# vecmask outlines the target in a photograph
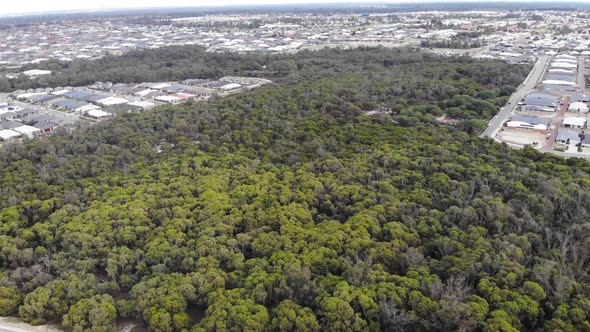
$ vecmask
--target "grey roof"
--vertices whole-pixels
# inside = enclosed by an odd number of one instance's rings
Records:
[[[5,129],[11,129],[19,127],[23,125],[23,122],[11,121],[0,122],[0,128]]]
[[[210,88],[217,88],[225,85],[228,83],[225,83],[217,81],[212,81],[202,84],[199,85]]]
[[[90,95],[92,95],[92,93],[84,91],[71,91],[63,94],[63,96],[70,97],[68,98],[78,99],[80,100]]]
[[[558,134],[556,139],[559,141],[575,140],[575,141],[579,140],[579,135],[576,131],[569,129],[565,129],[561,128],[563,129],[559,129]]]
[[[17,116],[25,116],[30,114],[34,114],[38,112],[37,110],[30,108],[27,108],[20,110],[13,113]]]
[[[56,106],[57,106],[68,109],[68,110],[72,110],[83,106],[88,105],[88,103],[80,101],[72,100],[65,100],[56,104]]]
[[[141,107],[133,105],[131,105],[127,103],[128,104],[122,104],[114,105],[104,108],[103,107],[103,111],[110,113],[125,112],[141,111],[142,109]]]
[[[35,95],[30,97],[29,100],[33,102],[36,102],[43,103],[57,98],[57,96],[50,95],[44,94],[40,94],[42,95]]]
[[[534,116],[521,115],[517,115],[512,118],[512,121],[516,121],[523,122],[535,125],[544,124],[546,125],[549,121],[546,119]]]
[[[524,99],[524,104],[527,105],[532,105],[550,107],[555,107],[558,103],[558,98],[555,96],[548,94],[536,92],[532,92],[527,95]]]
[[[187,87],[180,85],[171,85],[173,86],[166,87],[162,89],[164,91],[170,93],[178,93],[183,91],[188,88],[189,87]]]
[[[67,101],[69,100],[65,98],[56,98],[46,103],[53,106],[60,106],[59,104],[62,102]]]
[[[543,88],[546,90],[551,90],[570,91],[575,91],[576,88],[574,86],[558,85],[547,84],[543,84]]]
[[[91,94],[82,98],[79,98],[80,100],[92,102],[96,102],[103,99],[107,98],[108,96],[100,94]]]
[[[585,102],[590,101],[590,97],[584,94],[574,93],[570,98],[571,101],[583,101]]]
[[[59,124],[55,122],[47,121],[42,121],[44,122],[39,122],[34,124],[33,127],[44,130],[48,129],[52,129],[60,126],[59,125]]]
[[[115,83],[111,88],[112,91],[116,91],[125,90],[129,88],[129,85],[124,83]]]
[[[547,80],[557,80],[571,82],[576,82],[576,78],[575,75],[564,74],[556,73],[549,73],[546,77]]]
[[[22,121],[29,123],[49,122],[58,122],[59,120],[57,118],[47,114],[37,114],[39,115],[28,116]]]

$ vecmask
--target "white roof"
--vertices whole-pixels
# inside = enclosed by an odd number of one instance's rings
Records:
[[[31,126],[26,125],[22,125],[22,126],[14,128],[13,130],[22,134],[24,134],[26,135],[41,131],[41,129]]]
[[[241,87],[241,85],[236,83],[229,83],[231,84],[227,84],[220,87],[220,89],[225,90],[231,90],[236,89]]]
[[[9,139],[21,136],[21,134],[13,130],[6,129],[4,130],[0,130],[0,139],[8,140]]]
[[[105,111],[94,109],[96,110],[91,110],[85,113],[87,114],[87,115],[98,118],[102,117],[106,117],[111,115],[110,113],[104,112]]]
[[[137,101],[133,102],[130,102],[129,105],[141,107],[145,109],[149,109],[154,107],[155,105],[154,103],[147,101]]]
[[[569,105],[568,110],[585,110],[587,111],[589,109],[587,104],[583,102],[574,102]]]
[[[18,99],[27,99],[31,97],[36,95],[40,95],[44,93],[23,93],[25,94],[21,94],[16,97]]]
[[[128,103],[130,101],[124,98],[114,97],[108,97],[97,101],[97,103],[107,106],[122,104]]]
[[[556,57],[559,58],[563,58],[574,59],[577,57],[570,55],[566,54],[562,54]]]
[[[147,95],[153,92],[156,92],[157,90],[150,89],[146,89],[135,93],[135,95],[140,96],[142,97]]]
[[[554,85],[574,86],[576,86],[576,83],[574,82],[565,81],[561,80],[545,80],[541,83],[545,84]]]
[[[576,64],[579,62],[575,59],[561,59],[557,58],[559,59],[555,59],[555,62],[559,62],[562,63],[560,62],[569,63]]]
[[[586,123],[587,119],[586,118],[576,117],[571,117],[567,118],[564,118],[563,123],[565,125],[576,126],[583,127]]]
[[[574,74],[574,71],[565,69],[561,69],[557,68],[559,69],[549,69],[548,72],[551,73],[557,73],[570,74]]]
[[[77,111],[81,112],[85,112],[93,110],[101,109],[101,107],[96,105],[91,104],[87,104],[87,105],[82,106],[76,109]]]
[[[40,70],[35,69],[31,70],[25,71],[22,73],[28,76],[37,76],[51,74],[51,71],[47,70]]]
[[[51,94],[54,95],[62,95],[71,91],[73,90],[69,90],[65,89],[64,90],[60,90],[52,92]]]
[[[162,95],[164,96],[159,96],[155,98],[155,100],[169,102],[173,102],[182,100],[181,98],[176,96],[170,95]]]
[[[551,65],[552,68],[570,68],[574,69],[577,68],[577,65],[575,64],[563,62],[553,62]]]
[[[151,84],[151,88],[156,89],[161,89],[171,86],[171,84],[167,83],[161,83],[152,85]]]

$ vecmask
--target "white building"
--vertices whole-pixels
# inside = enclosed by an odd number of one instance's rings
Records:
[[[587,123],[587,119],[586,118],[576,117],[571,117],[567,118],[564,118],[563,123],[563,127],[568,128],[576,128],[580,129],[585,127]]]
[[[22,135],[20,133],[13,130],[5,129],[4,130],[0,130],[0,140],[7,140],[19,137]]]
[[[42,130],[33,126],[23,125],[24,126],[17,127],[13,129],[15,131],[21,134],[30,138],[33,138],[38,135],[42,133]]]
[[[87,117],[98,120],[104,119],[113,115],[111,113],[103,112],[105,111],[94,109],[96,110],[92,110],[88,111],[85,113]]]
[[[506,126],[510,128],[514,128],[531,129],[537,131],[547,131],[548,127],[548,120],[539,117],[533,116],[519,115],[513,117],[510,121],[506,122]]]
[[[541,82],[544,84],[552,85],[571,86],[576,86],[576,84],[577,83],[568,81],[560,80],[545,80]]]
[[[108,97],[97,101],[98,104],[105,106],[111,106],[116,105],[125,104],[129,102],[130,101],[124,98],[114,97]]]
[[[228,91],[235,90],[241,88],[241,85],[236,83],[229,83],[231,84],[227,84],[220,87],[221,90]]]
[[[34,69],[32,70],[24,71],[23,74],[31,78],[37,77],[39,76],[51,74],[51,71],[47,70],[42,70]]]
[[[158,101],[170,104],[177,104],[183,101],[183,99],[177,96],[169,95],[162,95],[164,96],[159,96],[155,97],[155,100]]]
[[[574,102],[569,105],[568,110],[570,112],[575,112],[588,113],[589,109],[588,105],[586,103],[582,102]]]
[[[576,69],[577,67],[577,65],[572,63],[566,62],[553,62],[550,67],[552,68],[571,69]]]
[[[130,102],[129,105],[140,107],[144,110],[148,110],[153,108],[155,105],[154,103],[147,101],[137,101],[133,102]]]

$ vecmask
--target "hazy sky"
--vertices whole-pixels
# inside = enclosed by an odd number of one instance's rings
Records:
[[[0,14],[7,14],[51,11],[74,10],[101,9],[144,7],[164,7],[197,6],[214,6],[244,4],[274,4],[297,3],[317,3],[340,2],[388,2],[387,0],[383,1],[375,0],[301,0],[209,0],[100,0],[96,1],[80,0],[24,0],[20,1],[16,0],[0,0]],[[407,0],[403,0],[398,2],[408,2]]]
[[[140,7],[162,7],[185,6],[212,6],[225,5],[248,4],[275,4],[298,3],[317,3],[340,2],[391,2],[395,3],[406,2],[416,2],[418,1],[404,0],[391,1],[383,0],[358,0],[354,1],[350,0],[241,0],[141,0],[97,0],[99,1],[86,0],[0,0],[0,14],[8,14],[38,12],[72,10],[103,9]],[[474,1],[484,1],[482,0],[471,0]]]

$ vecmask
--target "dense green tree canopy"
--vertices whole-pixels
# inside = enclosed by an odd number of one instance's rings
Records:
[[[574,158],[566,160],[531,149],[518,150],[470,135],[468,129],[438,125],[433,116],[453,109],[467,119],[480,120],[494,113],[495,109],[526,74],[526,68],[462,58],[441,58],[405,50],[365,49],[333,50],[292,55],[298,70],[277,78],[277,83],[242,95],[212,101],[159,108],[152,112],[125,116],[86,129],[19,144],[4,144],[0,158],[0,314],[17,315],[32,323],[59,320],[67,330],[109,330],[117,318],[137,319],[154,331],[311,331],[326,330],[377,331],[381,330],[446,331],[586,330],[590,328],[589,252],[590,163]],[[366,116],[375,106],[392,110],[394,115]]]

